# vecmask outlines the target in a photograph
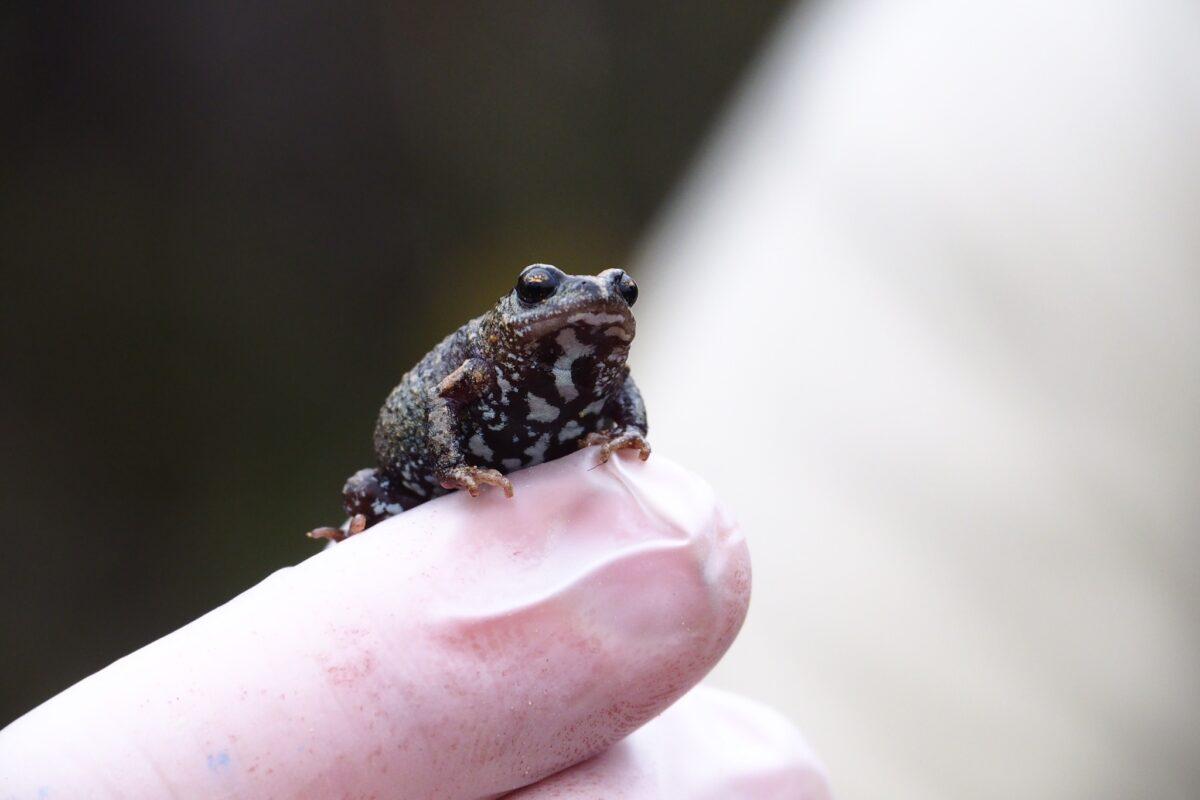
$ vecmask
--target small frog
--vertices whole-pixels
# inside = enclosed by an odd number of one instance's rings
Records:
[[[514,289],[489,310],[445,338],[403,377],[382,406],[373,436],[377,467],[361,470],[349,478],[343,490],[344,508],[351,518],[343,528],[320,527],[307,535],[339,541],[385,519],[457,488],[477,496],[482,486],[494,485],[511,498],[514,490],[506,473],[557,458],[580,447],[598,446],[601,464],[620,448],[637,448],[642,461],[650,457],[645,406],[625,362],[636,330],[631,308],[639,295],[636,283],[623,269],[608,269],[595,276],[568,275],[552,265],[534,264],[521,271]]]

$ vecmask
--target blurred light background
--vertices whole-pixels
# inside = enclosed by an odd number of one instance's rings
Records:
[[[367,460],[373,414],[398,375],[440,337],[508,288],[517,267],[541,259],[579,272],[627,264],[643,285],[634,369],[647,397],[655,449],[708,475],[745,523],[757,569],[751,618],[713,681],[777,705],[798,723],[827,762],[839,797],[940,798],[1190,798],[1200,783],[1200,498],[1200,9],[1194,2],[829,0],[785,8],[769,3],[408,4],[346,10],[333,4],[162,7],[136,3],[3,10],[6,93],[0,220],[4,233],[3,510],[12,530],[2,565],[0,717],[9,719],[94,669],[173,628],[311,549],[300,533],[336,517],[340,481]]]

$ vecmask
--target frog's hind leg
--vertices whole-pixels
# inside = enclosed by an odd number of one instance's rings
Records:
[[[336,542],[361,532],[377,523],[406,509],[412,505],[410,498],[400,495],[393,490],[389,480],[377,469],[363,469],[351,476],[343,488],[343,506],[350,518],[341,528],[324,527],[315,529],[306,534],[311,538],[325,538]]]

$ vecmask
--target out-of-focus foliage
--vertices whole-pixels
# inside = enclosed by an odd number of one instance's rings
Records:
[[[621,263],[778,13],[776,2],[706,2],[682,5],[634,3],[159,4],[155,3],[11,4],[0,11],[0,226],[4,283],[0,333],[0,509],[9,528],[0,565],[0,724],[112,659],[175,628],[269,573],[314,551],[302,532],[338,520],[340,482],[368,461],[373,414],[392,384],[433,342],[506,291],[519,266],[541,259],[583,272]]]

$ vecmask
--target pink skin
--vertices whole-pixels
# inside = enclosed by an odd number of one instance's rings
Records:
[[[216,610],[73,686],[0,732],[0,796],[95,798],[486,798],[524,786],[595,755],[666,708],[710,670],[735,637],[746,613],[750,582],[748,554],[741,533],[703,481],[658,455],[645,464],[626,453],[597,469],[594,452],[584,452],[514,475],[515,499],[492,490],[475,499],[459,492],[418,507],[274,575]]]
[[[794,727],[776,711],[744,698],[702,686],[692,690],[660,716],[598,756],[505,797],[509,800],[758,800],[829,800],[831,796],[823,768]]]

